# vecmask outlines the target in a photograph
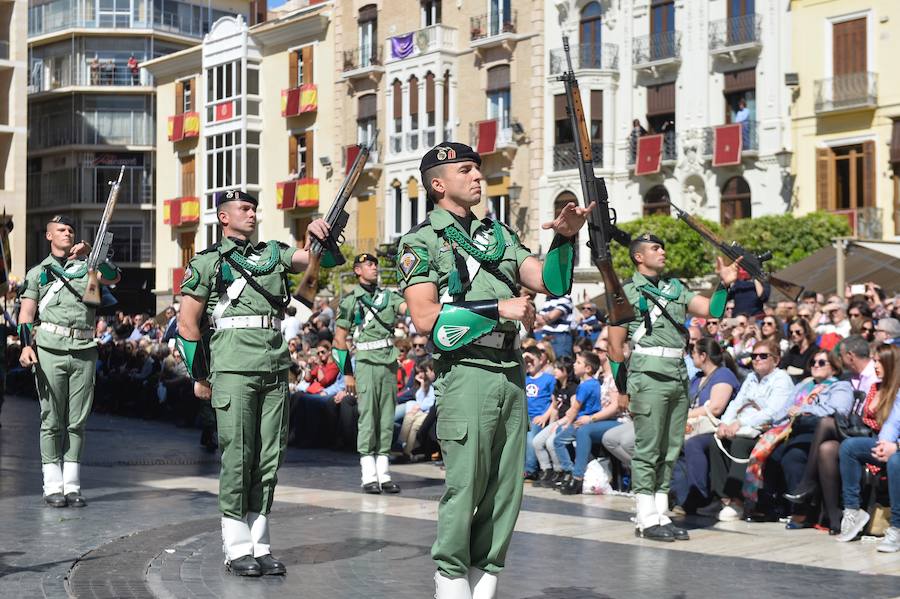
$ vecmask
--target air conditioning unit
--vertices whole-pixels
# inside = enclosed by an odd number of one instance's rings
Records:
[[[786,72],[784,78],[785,86],[790,87],[799,87],[799,77],[798,73],[794,72]]]

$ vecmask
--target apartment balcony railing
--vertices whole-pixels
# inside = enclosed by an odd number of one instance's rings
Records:
[[[882,239],[883,235],[882,222],[882,209],[875,207],[863,207],[863,208],[836,210],[830,211],[834,214],[845,216],[848,220],[853,235],[862,239]]]
[[[501,15],[499,11],[495,11],[490,13],[470,18],[470,40],[475,41],[493,37],[508,33],[516,33],[516,25],[517,15],[516,11],[511,11],[510,15]]]
[[[0,40],[0,60],[9,60],[9,41],[4,40]]]
[[[826,79],[815,80],[815,112],[820,113],[865,108],[875,108],[877,104],[877,73],[871,72],[860,72],[841,75]]]
[[[409,58],[434,51],[451,51],[456,49],[456,38],[457,30],[440,24],[436,24],[419,30],[391,37],[389,41],[390,50],[385,58],[385,62],[388,63]]]
[[[144,69],[139,69],[137,73],[132,72],[126,62],[101,61],[99,64],[92,66],[89,61],[81,65],[74,65],[70,68],[48,69],[50,76],[45,76],[46,72],[36,63],[29,76],[29,93],[38,93],[71,86],[94,86],[149,87],[153,85],[153,76]]]
[[[155,144],[153,122],[150,114],[140,111],[81,111],[74,116],[68,113],[46,115],[29,125],[27,146],[30,151],[65,145],[100,145],[151,146]]]
[[[87,167],[83,168],[69,168],[37,173],[27,174],[27,206],[35,208],[54,206],[62,204],[80,204],[101,206],[106,202],[108,194],[108,181],[115,178],[118,174],[119,167]],[[117,201],[119,205],[153,204],[153,195],[148,172],[141,166],[126,166]]]
[[[673,129],[667,129],[663,134],[662,161],[677,160],[677,132]],[[635,164],[637,156],[637,141],[639,136],[635,133],[632,133],[629,139],[629,150],[628,165],[631,166]]]
[[[342,70],[344,74],[351,73],[356,73],[363,74],[383,66],[383,46],[379,45],[366,45],[353,49],[343,51],[343,66]]]
[[[553,147],[553,171],[569,170],[578,168],[579,158],[576,148],[576,143],[568,143],[558,144]],[[601,143],[597,142],[591,142],[592,160],[593,167],[601,168],[603,164],[603,147]]]
[[[759,151],[758,132],[759,121],[748,121],[743,121],[742,132],[742,152],[755,151]],[[715,149],[715,126],[711,126],[703,129],[703,152],[704,156],[709,157],[713,156]]]
[[[618,70],[618,46],[614,44],[580,44],[570,50],[574,70]],[[550,50],[550,75],[556,75],[566,71],[568,67],[563,48]]]
[[[648,66],[654,63],[680,62],[680,53],[681,31],[667,31],[634,38],[633,51],[633,65],[637,68]]]
[[[711,52],[727,52],[742,47],[761,46],[761,16],[757,14],[749,14],[716,21],[710,23],[709,36],[709,48]]]

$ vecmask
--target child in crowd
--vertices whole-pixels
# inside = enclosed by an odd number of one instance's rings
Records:
[[[407,458],[412,459],[412,453],[416,447],[416,441],[420,429],[435,401],[435,395],[433,385],[435,378],[433,362],[429,357],[420,361],[415,368],[415,376],[418,386],[415,397],[415,401],[405,403],[407,410],[401,426],[400,439],[403,444],[403,452]]]
[[[531,424],[526,439],[525,476],[527,480],[537,480],[539,476],[539,466],[533,445],[534,439],[549,423],[553,415],[552,395],[556,385],[556,379],[552,373],[546,352],[539,347],[530,347],[523,352],[526,374],[525,387],[529,420]]]
[[[566,356],[556,361],[553,372],[556,381],[556,385],[553,395],[553,408],[552,422],[534,437],[533,445],[541,470],[541,477],[534,482],[534,486],[552,488],[562,480],[564,472],[555,451],[554,441],[558,420],[564,417],[571,404],[571,398],[576,395],[578,384],[573,372],[573,361]]]

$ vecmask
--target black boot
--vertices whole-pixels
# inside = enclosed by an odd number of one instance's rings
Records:
[[[806,503],[815,495],[818,490],[816,483],[804,483],[806,482],[800,484],[797,490],[793,493],[786,493],[782,496],[790,502],[798,505]]]
[[[573,478],[572,473],[564,471],[557,477],[553,487],[557,490],[559,490],[568,484]]]
[[[237,576],[245,576],[256,577],[261,576],[262,572],[260,565],[251,555],[246,555],[226,563],[226,567],[227,571]]]
[[[65,496],[61,493],[52,493],[54,494],[47,495],[43,498],[46,503],[52,507],[57,508],[62,508],[67,506],[67,500]]]
[[[568,481],[568,482],[560,487],[560,493],[563,495],[573,495],[582,494],[583,490],[583,480],[572,477]]]
[[[262,575],[286,575],[286,568],[284,564],[275,558],[270,554],[265,555],[255,558],[260,567]]]
[[[378,482],[371,482],[366,484],[362,487],[364,492],[368,494],[381,494],[382,489]]]
[[[675,525],[675,524],[671,522],[663,526],[663,528],[668,528],[672,533],[675,540],[684,541],[690,540],[689,532],[685,529]]]
[[[675,538],[673,532],[667,527],[659,525],[655,525],[643,529],[635,528],[635,536],[650,540],[666,542],[674,542]]]
[[[533,484],[534,487],[545,488],[549,486],[552,486],[555,473],[552,469],[542,470],[540,477]]]
[[[69,507],[81,508],[86,506],[86,500],[80,492],[71,492],[66,494],[65,498]]]
[[[387,481],[380,484],[381,492],[389,494],[397,494],[401,492],[400,486],[396,483],[392,481]]]

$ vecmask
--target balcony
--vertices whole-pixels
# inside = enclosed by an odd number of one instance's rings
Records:
[[[605,71],[618,71],[618,46],[614,44],[582,44],[575,47],[575,51],[572,55],[573,70],[578,71],[594,70]],[[550,75],[558,75],[566,71],[568,67],[565,56],[564,50],[561,48],[550,51]]]
[[[365,45],[358,48],[343,51],[343,65],[341,79],[348,80],[366,78],[375,78],[384,71],[383,62],[383,46],[379,45],[375,46]]]
[[[385,64],[411,58],[434,51],[452,51],[456,49],[456,40],[457,30],[443,25],[437,24],[415,31],[391,37],[389,41],[390,51],[386,57]]]
[[[742,154],[749,152],[758,152],[759,148],[758,137],[758,133],[759,121],[745,121],[742,130]],[[713,156],[715,149],[715,132],[716,126],[703,128],[702,134],[703,142],[703,155],[708,158]]]
[[[500,120],[495,118],[477,122],[470,125],[470,137],[471,145],[479,154],[483,155],[506,151],[514,151],[517,147],[512,129],[509,125],[504,127]]]
[[[57,207],[61,205],[76,204],[99,209],[106,203],[109,189],[108,181],[118,176],[119,167],[115,166],[99,167],[68,168],[27,174],[27,207],[32,208]],[[117,202],[119,206],[127,205],[136,206],[153,203],[153,197],[149,171],[145,171],[143,166],[126,166]]]
[[[553,147],[553,170],[556,171],[577,169],[579,164],[579,156],[576,150],[576,143],[568,143],[558,144]],[[602,168],[603,164],[602,156],[603,154],[603,145],[599,142],[591,142],[592,159],[592,163],[595,168]]]
[[[137,146],[151,146],[155,145],[153,122],[150,114],[144,111],[122,110],[120,111],[79,111],[75,113],[59,113],[43,115],[38,119],[34,114],[29,114],[28,147],[29,152],[66,145]]]
[[[382,171],[383,165],[379,148],[380,141],[371,151],[364,167],[363,172],[371,172],[376,175]],[[348,173],[359,151],[359,146],[356,144],[344,146],[345,169],[345,173]],[[359,143],[369,143],[368,139]]]
[[[663,132],[662,157],[662,161],[673,161],[677,160],[677,135],[675,129],[669,129]],[[629,141],[629,149],[628,166],[634,166],[637,156],[637,142],[638,136],[632,132]]]
[[[470,46],[477,49],[506,45],[511,48],[510,43],[515,39],[517,15],[516,11],[511,11],[511,15],[501,15],[498,11],[470,18]]]
[[[864,207],[863,208],[836,210],[831,211],[832,214],[845,216],[848,220],[853,235],[861,239],[874,239],[879,240],[883,238],[882,221],[882,212],[881,208],[873,207]]]
[[[727,57],[733,62],[738,62],[748,55],[758,53],[761,49],[761,15],[753,14],[748,14],[712,22],[709,31],[709,51],[715,57]]]
[[[832,78],[815,80],[815,113],[820,114],[865,109],[874,109],[877,105],[877,73],[869,72],[860,72],[836,76]]]
[[[73,86],[102,88],[107,87],[118,88],[110,91],[121,92],[123,88],[151,88],[154,84],[152,75],[145,69],[139,69],[136,74],[129,68],[126,61],[100,61],[94,64],[89,60],[81,64],[71,63],[64,57],[60,63],[50,61],[42,63],[33,63],[29,78],[28,93],[40,93]],[[142,89],[134,91],[149,92],[153,89]]]
[[[647,70],[653,72],[668,67],[674,67],[681,63],[680,50],[681,32],[675,31],[667,31],[634,38],[633,55],[633,68],[639,70]]]

